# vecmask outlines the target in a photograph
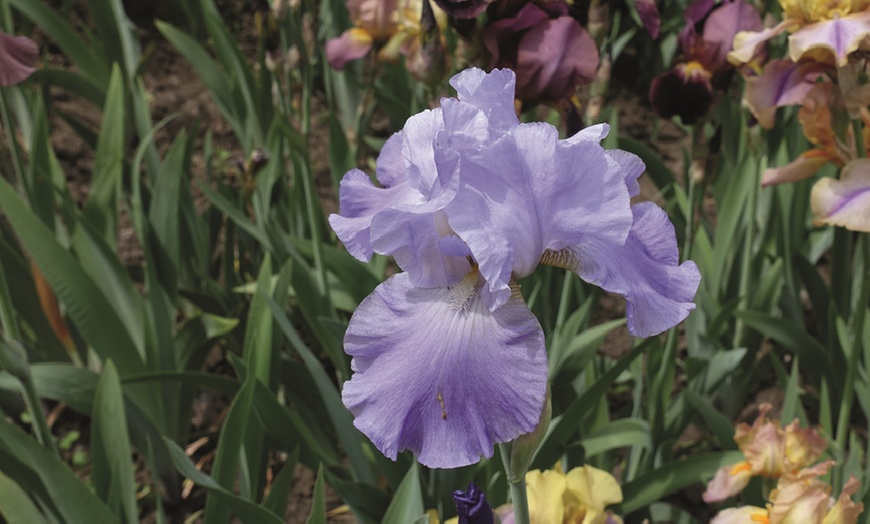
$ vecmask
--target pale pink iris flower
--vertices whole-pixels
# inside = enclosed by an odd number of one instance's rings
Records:
[[[0,32],[0,86],[8,86],[17,84],[25,80],[34,72],[39,53],[38,46],[33,40],[22,36],[16,37]]]

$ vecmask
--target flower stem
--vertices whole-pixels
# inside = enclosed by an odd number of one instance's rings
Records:
[[[844,456],[849,432],[849,425],[860,353],[862,352],[865,317],[867,313],[867,305],[870,300],[870,250],[870,237],[865,234],[858,239],[861,251],[860,291],[861,295],[852,312],[851,334],[849,353],[846,355],[847,359],[846,374],[842,393],[835,437],[838,451]],[[841,475],[834,475],[835,482],[839,481]]]
[[[524,473],[517,478],[513,475],[511,465],[511,443],[503,443],[498,445],[509,484],[514,515],[514,522],[517,524],[530,524],[530,518],[525,477]]]

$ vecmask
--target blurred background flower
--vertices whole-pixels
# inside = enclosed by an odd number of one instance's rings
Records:
[[[529,105],[541,102],[552,102],[572,97],[579,86],[590,82],[594,77],[599,60],[597,47],[589,34],[575,17],[570,14],[568,5],[561,1],[540,3],[528,3],[511,15],[490,22],[483,31],[483,41],[491,56],[490,67],[510,68],[517,73],[517,98]]]
[[[37,45],[33,40],[22,36],[16,37],[0,32],[0,85],[5,86],[17,84],[25,80],[34,72],[39,53]]]
[[[710,0],[696,0],[684,11],[685,27],[679,36],[679,47],[682,53],[680,60],[671,70],[655,78],[650,88],[650,102],[656,114],[663,118],[678,116],[684,124],[690,125],[707,115],[714,101],[714,88],[723,89],[733,68],[726,59],[735,35],[740,31],[761,29],[762,25],[760,16],[755,8],[741,0],[715,4]]]

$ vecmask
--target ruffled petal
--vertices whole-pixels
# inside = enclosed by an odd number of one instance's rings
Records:
[[[567,480],[565,475],[562,471],[550,470],[543,471],[533,470],[527,473],[525,477],[527,488],[529,511],[532,522],[549,523],[560,523],[564,521],[565,505],[563,499],[567,486]],[[516,517],[511,513],[512,523]]]
[[[816,222],[843,227],[850,230],[857,231],[870,232],[870,159],[860,159],[847,164],[842,171],[839,180],[831,178],[822,178],[814,186],[811,193],[811,208],[816,217]]]
[[[349,61],[363,57],[371,50],[373,43],[372,37],[366,30],[359,28],[352,28],[343,32],[338,38],[334,38],[327,41],[325,47],[326,57],[328,62],[332,68],[339,70],[343,69],[344,65]]]
[[[462,189],[446,210],[450,225],[469,247],[492,294],[491,307],[498,307],[510,295],[509,282],[512,277],[523,277],[533,272],[545,250],[557,250],[594,238],[619,243],[624,241],[631,223],[628,192],[617,162],[608,156],[595,140],[558,140],[558,130],[546,124],[523,124],[515,128],[502,139],[469,160],[462,170]]]
[[[486,115],[489,125],[495,133],[502,134],[519,124],[514,105],[514,96],[516,84],[516,75],[509,69],[496,69],[488,73],[478,68],[470,68],[454,76],[450,81],[450,85],[456,89],[459,100],[477,107]]]
[[[16,37],[0,32],[0,86],[8,86],[20,83],[26,79],[35,71],[35,67],[39,54],[38,46],[33,40],[22,36]]]
[[[770,61],[765,67],[761,75],[746,79],[746,90],[744,98],[744,103],[764,128],[769,129],[773,127],[777,107],[800,104],[815,84],[815,79],[822,73],[824,66],[816,62],[809,62],[797,63],[786,59]]]
[[[385,144],[377,163],[377,178],[385,187],[375,187],[367,176],[359,170],[351,170],[345,175],[340,187],[340,215],[330,215],[329,222],[350,253],[360,260],[369,260],[373,252],[394,257],[401,268],[410,273],[415,286],[440,287],[454,283],[469,271],[470,267],[464,257],[452,256],[457,250],[456,244],[447,254],[439,249],[439,237],[455,234],[447,226],[436,228],[437,215],[455,196],[459,181],[459,157],[455,150],[445,148],[438,138],[444,132],[444,119],[440,109],[423,112],[410,118],[402,131],[392,136]],[[470,117],[479,116],[476,109]]]
[[[837,65],[843,68],[848,62],[848,55],[860,48],[866,49],[870,42],[870,12],[862,12],[834,19],[821,21],[801,28],[789,36],[789,54],[793,61],[797,61],[806,54],[820,52],[823,56],[832,54]]]
[[[566,491],[578,504],[578,508],[584,516],[584,522],[603,522],[606,517],[606,506],[623,502],[622,488],[611,474],[603,470],[587,465],[570,470],[566,475],[567,487]]]
[[[358,169],[354,169],[345,174],[340,184],[339,195],[341,214],[331,214],[328,220],[331,226],[350,254],[359,260],[368,261],[374,252],[371,243],[371,226],[373,217],[385,209],[400,202],[414,202],[420,198],[405,182],[390,188],[379,188],[373,185],[368,175]]]
[[[588,282],[598,285],[607,291],[623,295],[627,301],[627,323],[629,331],[633,336],[644,337],[658,334],[681,322],[696,307],[692,301],[700,281],[700,274],[694,262],[689,261],[679,264],[677,245],[673,227],[664,211],[649,201],[632,205],[634,220],[628,238],[624,244],[602,241],[595,237],[564,250],[545,254],[544,262],[571,270]]]
[[[462,467],[493,455],[493,444],[507,441],[534,430],[539,421],[546,394],[547,367],[543,333],[539,324],[517,294],[503,307],[491,313],[478,295],[478,275],[472,274],[452,288],[426,289],[413,287],[406,273],[389,278],[359,305],[350,322],[344,341],[346,352],[352,356],[353,378],[343,386],[342,400],[355,417],[354,423],[388,458],[395,459],[399,452],[409,448],[425,466],[440,468]]]
[[[766,187],[779,184],[799,181],[810,177],[816,173],[826,164],[832,160],[828,154],[824,151],[819,149],[814,149],[803,153],[795,160],[784,166],[773,168],[769,168],[764,171],[761,182],[762,187]]]
[[[744,524],[758,522],[769,522],[767,509],[753,506],[742,506],[735,508],[728,508],[718,513],[710,522],[710,524]]]
[[[748,462],[742,462],[735,465],[729,465],[721,467],[717,472],[712,480],[708,484],[702,498],[707,503],[721,502],[740,493],[746,487],[753,476],[751,466]]]
[[[824,518],[821,524],[852,524],[858,522],[858,516],[863,512],[864,506],[862,502],[855,504],[851,498],[851,496],[859,492],[860,486],[860,482],[855,476],[850,476],[843,488],[841,493],[836,502],[831,508]]]
[[[727,56],[727,60],[733,65],[737,66],[751,62],[756,55],[759,46],[778,35],[799,24],[799,20],[787,19],[773,27],[759,31],[741,31],[736,34],[733,43],[733,49]]]

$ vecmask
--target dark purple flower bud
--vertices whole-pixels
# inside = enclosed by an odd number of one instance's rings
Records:
[[[474,483],[469,482],[468,486],[465,491],[459,490],[455,491],[453,495],[457,510],[459,519],[459,524],[494,524],[493,509],[487,501],[484,493]]]
[[[534,4],[527,4],[513,17],[496,21],[488,26],[483,33],[484,42],[492,57],[492,66],[513,69],[517,76],[517,98],[531,104],[546,101],[554,101],[571,97],[579,85],[589,83],[594,76],[599,60],[597,48],[591,37],[576,19],[568,15],[566,5],[556,1],[548,5],[547,11]]]
[[[438,5],[446,14],[455,18],[475,18],[484,11],[493,0],[434,0]]]
[[[653,40],[659,36],[661,24],[661,19],[655,0],[634,0],[634,4],[642,23],[643,23],[644,27]]]
[[[650,102],[655,113],[662,118],[670,118],[674,116],[679,116],[685,125],[691,125],[708,113],[713,101],[713,90],[710,82],[711,74],[707,71],[697,62],[679,64],[671,70],[655,78],[652,83],[650,90]]]

